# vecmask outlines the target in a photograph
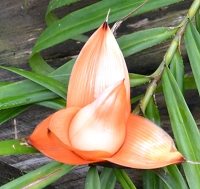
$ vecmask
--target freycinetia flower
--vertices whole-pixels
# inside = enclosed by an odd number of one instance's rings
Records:
[[[47,156],[55,160],[68,164],[76,165],[108,161],[119,165],[136,168],[148,169],[162,167],[171,164],[183,162],[184,158],[176,149],[172,138],[163,130],[150,121],[140,116],[136,115],[130,113],[130,89],[128,72],[124,58],[120,49],[107,23],[105,21],[96,32],[89,39],[81,51],[75,63],[71,76],[68,88],[67,103],[67,107],[51,115],[38,125],[32,134],[27,138],[27,142]]]

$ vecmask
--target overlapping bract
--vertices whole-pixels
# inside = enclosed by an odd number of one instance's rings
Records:
[[[58,161],[69,164],[85,164],[104,161],[109,161],[117,164],[134,168],[139,168],[148,169],[162,167],[171,164],[183,162],[184,158],[176,149],[173,141],[167,133],[157,126],[145,118],[136,115],[130,114],[130,89],[128,73],[125,61],[121,51],[106,21],[100,27],[90,38],[83,48],[73,68],[68,88],[67,107],[57,112],[50,116],[38,125],[33,133],[28,137],[27,142],[39,150],[47,156]]]

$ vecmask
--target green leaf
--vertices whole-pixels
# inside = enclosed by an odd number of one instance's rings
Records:
[[[10,140],[0,141],[0,155],[5,155],[20,154],[37,153],[39,152],[36,149],[26,145],[26,143],[22,141],[16,140],[12,139],[14,140]],[[14,128],[13,129],[14,131]]]
[[[182,58],[179,52],[177,50],[176,53],[174,55],[170,65],[170,69],[179,86],[179,87],[183,94],[184,94],[184,67]]]
[[[25,106],[16,107],[2,110],[0,110],[0,125],[10,119],[21,113],[27,109],[28,107],[29,109],[29,105],[25,105]]]
[[[30,66],[34,72],[42,74],[47,75],[54,71],[54,70],[51,66],[46,63],[44,59],[43,59],[39,53],[35,53],[34,56],[31,57],[31,59],[29,59],[29,62]]]
[[[88,42],[86,41],[90,38],[84,35],[78,35],[71,38],[71,39],[75,40],[79,42]]]
[[[25,81],[21,81],[4,86],[0,88],[0,110],[3,109],[11,108],[24,105],[40,102],[46,100],[57,98],[59,97],[56,94],[33,82],[28,80],[23,80]]]
[[[117,179],[123,188],[124,189],[136,189],[135,185],[133,184],[131,180],[123,169],[120,169],[114,168],[114,172],[116,177],[117,177]]]
[[[184,81],[184,85],[183,83],[184,89],[185,90],[197,89],[197,88],[194,77],[192,76],[185,76]],[[161,85],[157,87],[156,92],[156,93],[163,92],[162,85]]]
[[[0,82],[0,87],[13,83],[11,82]]]
[[[143,75],[130,73],[129,75],[130,83],[130,87],[134,87],[145,83],[149,81],[150,79],[151,78]]]
[[[45,17],[46,24],[49,26],[59,20],[57,16],[53,13],[53,9],[54,10],[63,6],[71,4],[80,0],[58,0],[60,1],[55,0],[51,0],[48,6]],[[86,42],[88,39],[88,37],[84,35],[78,35],[73,37],[70,39],[78,40],[76,41]]]
[[[61,97],[65,99],[66,97],[66,86],[60,82],[56,80],[45,75],[40,74],[15,68],[11,68],[2,66],[0,66],[0,68],[5,69],[20,75],[27,78],[28,79],[35,82],[44,87],[48,89]]]
[[[10,182],[0,187],[0,189],[23,188],[28,188],[35,189],[44,188],[72,170],[75,166],[63,164],[58,162],[52,162],[48,164],[37,169]]]
[[[130,104],[132,104],[140,100],[141,100],[141,98],[145,95],[139,95],[139,96],[132,98],[130,102],[132,103]]]
[[[172,128],[175,139],[179,150],[183,155],[187,159],[193,161],[200,161],[200,148],[199,144],[200,138],[199,131],[195,122],[181,92],[175,79],[169,69],[166,67],[163,74],[162,78],[163,88],[165,98]],[[200,189],[200,165],[194,165],[187,163],[183,163],[184,170],[189,186],[193,189]]]
[[[153,170],[163,181],[169,189],[181,189],[183,188],[179,188],[177,184],[168,172],[164,171],[165,170],[161,168],[159,169],[155,169]]]
[[[48,75],[48,76],[53,78],[66,85],[68,85],[68,83],[70,78],[71,72],[75,62],[75,59],[73,59],[69,61],[63,65],[58,68]]]
[[[58,0],[60,1],[55,0],[51,0],[48,6],[46,13],[45,18],[47,25],[50,25],[55,22],[59,20],[58,19],[54,13],[53,14],[53,10],[54,10],[60,7],[71,4],[72,3],[79,1],[80,0]]]
[[[48,101],[46,101],[38,102],[37,104],[42,106],[57,110],[59,110],[66,107],[66,101],[61,98],[56,98],[58,99],[52,99]]]
[[[58,98],[58,95],[48,90],[36,83],[29,80],[24,80],[18,82],[12,83],[5,86],[0,87],[0,109],[3,109],[15,107],[28,104],[36,103],[53,99]],[[49,76],[63,83],[63,84],[67,85],[69,81],[71,71],[74,64],[75,60],[71,60],[51,73]]]
[[[114,189],[116,184],[116,177],[112,168],[104,168],[101,173],[100,177],[101,189]]]
[[[199,94],[200,94],[200,68],[199,70],[200,64],[200,35],[194,26],[190,21],[186,29],[185,36],[186,47],[192,70],[196,83]]]
[[[161,189],[165,188],[163,186],[162,180],[151,170],[144,170],[143,173],[143,189]]]
[[[149,120],[150,120],[156,124],[160,126],[160,118],[159,111],[156,104],[155,105],[155,100],[157,99],[153,99],[153,98],[152,96],[145,111],[145,114]]]
[[[167,171],[169,173],[176,183],[178,187],[178,188],[183,189],[188,189],[188,187],[185,180],[182,175],[178,168],[177,169],[177,165],[170,165],[165,168]]]
[[[200,14],[198,10],[195,15],[195,21],[198,32],[200,33]]]
[[[177,30],[177,28],[171,29],[163,27],[164,28],[155,28],[142,31],[136,32],[132,34],[126,35],[123,36],[118,39],[117,40],[122,51],[125,57],[130,56],[130,55],[145,49],[153,46],[154,45],[158,44],[171,37]]]
[[[98,172],[96,166],[91,166],[89,170],[86,178],[85,185],[84,189],[101,189],[101,188]]]

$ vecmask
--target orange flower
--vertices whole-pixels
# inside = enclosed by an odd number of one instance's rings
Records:
[[[125,61],[121,51],[106,21],[100,27],[90,38],[83,48],[74,66],[69,83],[67,101],[67,107],[57,112],[50,116],[38,125],[33,133],[28,137],[27,142],[52,159],[69,164],[84,164],[107,161],[124,166],[147,169],[162,167],[171,164],[183,162],[184,158],[176,149],[173,141],[167,133],[155,124],[144,118],[130,113],[130,89],[128,73]]]

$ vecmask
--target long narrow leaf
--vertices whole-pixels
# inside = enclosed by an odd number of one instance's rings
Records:
[[[130,55],[145,49],[151,47],[164,41],[172,36],[177,30],[177,28],[171,29],[164,27],[160,27],[162,28],[155,28],[142,31],[136,32],[135,33],[123,36],[118,39],[117,40],[122,51],[125,57],[130,56]]]
[[[63,65],[58,68],[48,75],[49,77],[53,77],[52,78],[57,80],[65,85],[68,85],[69,80],[71,73],[73,67],[75,62],[75,59],[73,59],[69,61]]]
[[[46,100],[58,98],[58,95],[55,94],[41,86],[33,82],[28,80],[24,80],[19,82],[13,83],[9,85],[4,86],[0,88],[0,110],[3,109],[11,108],[24,105],[40,102]]]
[[[172,176],[171,178],[171,175],[163,170],[164,169],[157,169],[153,170],[163,181],[169,189],[183,189],[178,187],[176,182],[174,180]]]
[[[161,189],[165,188],[163,186],[162,180],[151,170],[144,170],[143,173],[143,189]]]
[[[186,47],[192,70],[196,83],[199,94],[200,94],[200,68],[199,70],[200,64],[200,35],[192,23],[189,23],[186,29],[185,35]]]
[[[37,169],[10,182],[0,187],[0,189],[22,188],[27,189],[29,188],[34,189],[43,188],[47,186],[58,179],[59,178],[66,174],[74,168],[75,166],[70,165],[66,165],[56,162],[52,162],[48,164]]]
[[[192,76],[185,76],[184,80],[184,84],[183,85],[185,90],[188,90],[197,89],[196,83],[194,77]],[[162,85],[161,85],[157,87],[156,92],[157,93],[163,92]]]
[[[58,98],[58,95],[48,90],[36,83],[29,80],[25,80],[13,83],[4,85],[0,88],[0,110],[9,108],[16,107],[23,105],[41,102]],[[51,73],[49,76],[56,80],[57,80],[67,86],[67,85],[69,81],[71,71],[75,60],[71,60]]]
[[[160,126],[161,124],[161,122],[158,108],[155,101],[157,100],[152,97],[151,98],[146,109],[145,114],[149,120],[150,120],[156,124]]]
[[[65,99],[66,97],[66,86],[58,81],[45,75],[40,74],[15,68],[6,67],[2,66],[0,66],[0,68],[5,69],[20,75],[28,79],[33,81],[46,88],[63,98]]]
[[[175,138],[178,148],[185,158],[194,161],[200,161],[200,148],[199,144],[200,138],[199,131],[186,103],[180,90],[177,83],[172,74],[168,68],[166,68],[163,74],[162,80],[163,84],[163,89],[166,102],[168,111],[169,112],[170,120]],[[188,163],[183,163],[184,171],[189,185],[191,189],[196,189],[200,188],[200,165],[192,165]]]
[[[13,83],[11,82],[0,82],[0,87]]]
[[[46,62],[41,56],[39,53],[35,53],[34,56],[33,55],[29,61],[29,63],[31,67],[34,72],[47,75],[53,72],[54,70],[50,65],[46,63]]]
[[[24,142],[16,140],[12,139],[14,140],[10,140],[0,141],[0,155],[4,155],[19,154],[38,153],[38,151],[36,149],[26,145]]]
[[[131,99],[131,104],[132,104],[140,100],[144,95],[140,95]]]
[[[105,167],[102,171],[100,177],[101,189],[114,189],[116,184],[116,177],[112,168],[107,168]]]
[[[79,1],[77,0],[58,0],[60,1],[55,0],[51,0],[48,6],[46,13],[45,18],[47,25],[50,25],[59,20],[58,19],[56,16],[53,12],[53,10],[54,10],[65,5],[69,5],[70,4]]]
[[[134,87],[145,83],[149,81],[151,79],[148,77],[143,75],[135,74],[130,73],[129,75],[130,83],[130,87]]]
[[[38,102],[37,104],[42,106],[57,110],[59,110],[66,107],[66,102],[65,100],[61,98],[56,98],[58,99],[52,99],[48,101],[46,101]]]
[[[179,170],[177,166],[178,165],[172,165],[168,166],[165,168],[167,171],[171,176],[174,180],[179,188],[182,189],[188,189],[188,187],[184,178],[183,177],[183,176]]]
[[[114,168],[114,172],[117,179],[120,183],[123,188],[124,189],[136,189],[135,185],[134,185],[126,173],[123,169],[120,169]]]
[[[177,51],[174,55],[174,56],[170,65],[170,69],[179,86],[179,87],[183,94],[184,94],[184,67],[182,58],[179,52]]]
[[[16,107],[8,109],[0,110],[0,125],[10,119],[21,113],[26,110],[29,106],[30,105],[23,105],[25,106]]]
[[[197,30],[200,34],[200,14],[198,10],[195,15],[195,21],[197,29]]]
[[[96,166],[91,166],[87,174],[86,181],[85,180],[85,185],[84,189],[93,189],[91,188],[97,189],[101,189],[99,177],[98,172]]]

